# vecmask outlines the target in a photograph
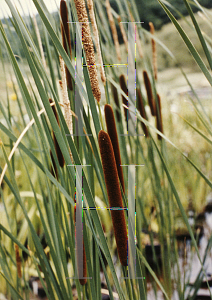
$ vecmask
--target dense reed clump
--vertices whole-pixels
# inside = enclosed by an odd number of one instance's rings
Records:
[[[126,95],[128,96],[128,89],[126,83],[125,77],[122,73],[122,75],[120,75],[119,80],[121,88]],[[123,96],[122,95],[122,99],[123,105],[124,103],[127,107],[128,105],[128,100]],[[128,111],[126,107],[124,107],[125,117],[127,121],[128,114]]]
[[[116,164],[120,182],[124,193],[125,193],[125,189],[123,172],[121,164],[120,148],[119,147],[118,136],[116,128],[115,119],[113,111],[111,106],[107,104],[105,106],[105,116],[108,134],[109,134],[112,144],[115,157]]]
[[[70,54],[70,58],[72,53],[71,48],[71,43],[69,27],[68,20],[68,12],[66,2],[63,0],[61,0],[60,5],[61,26],[62,39],[62,43],[65,50],[68,55]],[[67,85],[70,90],[73,90],[72,78],[70,73],[66,66],[65,68],[66,74]]]
[[[121,192],[119,184],[119,180],[113,148],[109,135],[105,131],[101,130],[99,133],[98,138],[99,145],[104,174],[109,202],[110,207],[113,208],[114,207],[123,208],[123,204],[122,199]],[[112,210],[111,211],[112,220],[119,258],[122,265],[127,267],[127,231],[125,218],[123,210]]]
[[[151,83],[147,72],[145,69],[143,72],[143,77],[146,91],[147,95],[148,101],[150,108],[152,116],[156,116],[156,110],[155,103],[152,91]]]
[[[154,77],[156,81],[157,79],[157,56],[156,47],[156,43],[154,39],[155,38],[151,38],[152,51],[153,65]],[[155,31],[154,26],[152,22],[149,22],[150,32],[153,36]]]
[[[57,156],[59,163],[60,166],[63,167],[65,162],[64,159],[63,155],[56,138],[54,132],[53,133],[53,140]],[[52,108],[53,111],[58,124],[60,127],[59,123],[59,120],[55,105],[53,105]],[[50,104],[54,102],[53,101],[51,98],[49,100]]]
[[[156,126],[158,130],[162,133],[163,133],[163,124],[162,119],[161,104],[161,99],[159,94],[157,94],[158,103],[158,107],[156,117]],[[159,134],[158,136],[157,134],[158,140],[162,140],[162,138]]]
[[[143,101],[141,92],[139,88],[137,88],[137,95],[138,107],[140,114],[144,119],[148,120],[145,109]],[[148,137],[149,137],[149,133],[146,125],[142,122],[141,123],[145,136]]]
[[[89,24],[87,12],[84,0],[74,0],[76,8],[78,19],[78,21],[82,23],[82,35],[83,44],[86,55],[86,59],[90,76],[90,79],[92,91],[95,98],[98,102],[101,100],[101,93],[99,85],[98,77],[97,72],[94,49]]]

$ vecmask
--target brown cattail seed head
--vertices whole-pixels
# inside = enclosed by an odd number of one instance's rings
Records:
[[[125,194],[125,189],[123,172],[121,164],[120,148],[119,147],[118,136],[116,128],[115,120],[113,111],[111,106],[107,104],[105,106],[105,116],[107,128],[107,131],[110,137],[112,144],[115,157],[116,163],[119,179],[120,180],[123,191]]]
[[[94,96],[98,102],[101,100],[101,93],[98,80],[97,69],[95,59],[94,49],[90,30],[85,2],[84,0],[74,0],[78,17],[78,21],[83,23],[82,24],[83,44],[86,55],[86,57],[90,78],[92,91]]]
[[[137,88],[137,95],[138,107],[140,114],[143,118],[147,120],[147,117],[143,101],[141,92],[139,88]],[[141,123],[145,136],[148,137],[149,137],[149,135],[148,130],[146,126],[143,122]]]
[[[53,131],[53,139],[56,152],[59,163],[61,167],[63,167],[65,162],[64,159],[63,155],[60,148],[54,133]],[[51,107],[53,108],[52,109],[53,111],[58,124],[59,126],[59,120],[55,105]],[[49,100],[50,104],[51,103],[53,102],[51,98]]]
[[[104,175],[110,207],[118,207],[123,208],[122,198],[119,183],[118,173],[112,144],[109,135],[105,131],[101,130],[98,135],[98,139]],[[113,225],[117,248],[118,253],[120,261],[123,266],[127,266],[127,234],[126,223],[124,214],[124,210],[111,210],[112,221]]]
[[[69,27],[68,20],[68,12],[66,2],[63,0],[61,0],[60,5],[60,12],[62,23],[61,21],[61,26],[62,40],[63,46],[67,54],[71,56],[71,44]],[[71,75],[68,69],[65,66],[67,84],[69,89],[72,90],[73,90],[72,79]]]
[[[126,83],[125,76],[122,74],[119,78],[119,80],[121,88],[126,95],[128,96],[128,89]],[[128,100],[123,96],[122,95],[122,99],[123,105],[124,103],[127,107],[128,105]],[[125,116],[125,117],[127,121],[127,116],[128,112],[126,108],[124,108]]]
[[[162,119],[161,104],[161,100],[159,94],[157,94],[158,103],[158,107],[156,117],[156,126],[158,130],[162,133],[163,133],[163,126]],[[162,140],[162,138],[159,134],[158,136],[157,134],[158,140]]]
[[[155,40],[153,38],[151,39],[152,49],[153,65],[154,75],[156,81],[157,79],[157,59],[156,44]],[[150,32],[153,36],[155,31],[154,26],[152,22],[149,22]]]
[[[15,244],[15,249],[16,259],[17,269],[18,277],[20,278],[22,277],[21,266],[21,259],[19,251],[19,248],[17,244]]]
[[[156,116],[156,111],[155,102],[153,96],[152,89],[150,81],[148,74],[146,70],[144,70],[143,73],[144,82],[147,94],[148,101],[150,108],[152,116]]]

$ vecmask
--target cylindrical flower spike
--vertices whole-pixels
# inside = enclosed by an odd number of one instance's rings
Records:
[[[121,88],[126,95],[128,95],[128,89],[126,83],[125,77],[122,73],[122,75],[120,75],[119,80]],[[122,95],[122,99],[123,105],[124,103],[127,107],[128,105],[128,100],[123,96]],[[126,121],[127,119],[127,110],[128,109],[124,108],[125,115]]]
[[[64,48],[67,54],[71,56],[71,44],[69,27],[68,20],[68,12],[66,2],[63,0],[61,0],[60,5],[60,13],[62,22],[61,23],[62,42]],[[67,67],[65,67],[66,75],[67,85],[70,90],[73,90],[72,79],[71,75]]]
[[[150,108],[152,116],[156,116],[156,110],[155,103],[152,91],[152,89],[150,81],[148,74],[146,70],[144,70],[143,73],[144,82],[147,94],[148,101]]]
[[[21,265],[21,259],[19,251],[19,248],[17,244],[15,244],[15,249],[16,259],[17,269],[18,277],[21,278],[22,278]]]
[[[58,143],[54,133],[53,131],[53,139],[56,152],[59,163],[61,167],[63,167],[65,162],[64,159],[63,155]],[[52,109],[53,111],[58,124],[59,126],[59,120],[57,112],[55,106],[52,106]],[[52,99],[49,99],[50,104],[51,103],[53,102]]]
[[[104,176],[106,184],[108,197],[109,201],[110,208],[116,207],[123,208],[123,204],[122,199],[119,183],[118,173],[112,144],[109,135],[105,131],[101,130],[99,133],[98,138],[102,163],[103,167]],[[127,234],[126,223],[124,214],[124,210],[113,210],[112,208],[111,213],[112,219],[117,248],[118,253],[120,261],[123,266],[127,266]]]
[[[83,44],[86,55],[86,59],[90,76],[90,79],[92,91],[95,98],[99,103],[101,99],[101,93],[98,79],[96,63],[95,58],[94,49],[91,34],[89,24],[85,2],[84,0],[74,0],[78,17],[78,21],[82,23]]]
[[[158,108],[156,118],[156,125],[158,130],[162,133],[163,133],[163,127],[162,118],[161,105],[161,101],[160,96],[161,95],[157,94],[158,104]],[[159,134],[158,136],[157,134],[158,140],[162,140],[162,138]]]
[[[152,50],[153,63],[154,77],[156,81],[157,79],[157,56],[156,47],[156,43],[154,39],[155,38],[151,38]],[[154,26],[152,22],[149,22],[150,32],[153,36],[154,34],[154,30],[155,32]]]
[[[120,148],[119,147],[118,137],[116,127],[114,115],[112,108],[110,105],[106,104],[105,107],[105,116],[108,134],[109,134],[112,144],[115,157],[116,164],[119,178],[124,193],[125,193],[125,189],[123,172],[121,164]]]
[[[140,114],[143,118],[147,120],[147,117],[143,101],[141,92],[139,88],[137,88],[137,95],[138,107]],[[146,126],[142,121],[141,123],[145,136],[148,137],[149,137],[149,135],[148,130]]]
[[[92,27],[94,35],[96,48],[97,52],[98,60],[100,65],[100,69],[101,79],[104,85],[106,84],[106,78],[103,63],[101,51],[100,45],[99,38],[98,30],[95,17],[93,4],[93,0],[87,0],[88,7],[90,18],[91,19]]]

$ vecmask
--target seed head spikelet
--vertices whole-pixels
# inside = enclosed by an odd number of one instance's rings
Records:
[[[157,94],[158,104],[158,108],[156,118],[156,126],[158,130],[162,133],[163,133],[163,124],[162,119],[161,104],[161,99],[159,94]],[[160,140],[163,138],[159,135],[157,135],[159,141]]]
[[[155,80],[157,80],[157,56],[156,47],[156,43],[154,39],[155,38],[151,38],[152,51],[153,63],[153,67]],[[149,22],[150,32],[153,36],[155,31],[154,26],[152,22]]]
[[[143,118],[147,120],[147,117],[143,101],[141,92],[139,88],[137,88],[137,95],[138,107],[140,114]],[[150,137],[149,136],[148,130],[146,126],[142,121],[142,124],[141,122],[142,126],[144,133],[146,137]]]
[[[121,183],[123,191],[125,194],[125,189],[123,172],[121,164],[120,148],[119,147],[118,136],[116,128],[115,119],[112,107],[110,105],[106,104],[105,107],[105,116],[107,128],[107,131],[110,137],[112,144],[115,157],[116,163],[119,179]]]
[[[148,101],[150,108],[152,116],[156,116],[156,110],[155,103],[152,91],[151,83],[147,72],[145,69],[143,72],[143,77],[146,90],[147,94]]]
[[[93,4],[93,0],[89,0],[87,1],[89,13],[91,21],[93,31],[94,35],[95,42],[98,59],[98,61],[100,65],[100,69],[101,79],[104,85],[106,84],[106,79],[104,70],[102,57],[100,45],[99,38],[98,30],[96,22],[96,20],[94,12]]]
[[[119,80],[121,88],[126,95],[128,95],[128,89],[126,83],[125,77],[122,73],[122,75],[120,75]],[[123,105],[124,103],[127,107],[128,105],[128,100],[123,96],[122,95],[122,99]],[[126,121],[127,119],[127,110],[128,109],[124,108],[125,115]]]
[[[88,70],[90,75],[90,79],[92,91],[95,98],[98,102],[101,100],[101,92],[100,90],[98,78],[95,57],[93,44],[90,30],[85,2],[84,0],[74,0],[75,5],[79,22],[82,22],[82,28],[83,40],[82,38],[84,48],[86,55],[86,56],[87,65],[89,65]]]
[[[60,5],[61,24],[62,42],[64,48],[67,54],[71,56],[72,51],[71,50],[71,44],[69,27],[68,20],[68,11],[66,3],[64,0],[61,0]],[[67,85],[70,90],[73,90],[72,79],[71,75],[67,67],[65,67],[66,75]]]
[[[112,144],[109,135],[105,131],[101,130],[98,135],[98,139],[104,175],[110,207],[119,207],[123,208],[122,198],[119,183],[118,173]],[[124,210],[111,210],[112,221],[114,230],[118,253],[120,261],[123,266],[127,266],[127,234],[126,223],[124,214]]]

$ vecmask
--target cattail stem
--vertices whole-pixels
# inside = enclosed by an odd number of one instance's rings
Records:
[[[122,74],[119,78],[119,80],[121,88],[126,95],[128,96],[128,89],[126,83],[125,76]],[[123,105],[124,103],[127,107],[128,105],[128,100],[123,96],[122,95],[122,99]],[[129,111],[125,108],[124,107],[125,117],[127,121],[128,112]]]
[[[118,136],[116,128],[115,120],[113,111],[111,106],[107,104],[105,106],[105,116],[108,134],[109,134],[112,144],[115,157],[116,165],[120,182],[124,193],[125,193],[125,189],[123,172],[121,164],[120,148],[119,147]]]
[[[93,30],[96,47],[98,59],[98,61],[100,65],[100,69],[101,79],[104,85],[106,84],[106,79],[104,70],[102,57],[100,45],[99,38],[98,30],[96,22],[96,20],[94,12],[93,4],[93,0],[89,0],[87,1],[88,5],[88,8],[91,21],[92,27]]]
[[[156,126],[158,130],[162,133],[163,133],[163,124],[162,119],[161,104],[161,99],[159,94],[157,94],[158,104],[158,106],[156,118]],[[162,140],[162,138],[158,133],[157,138],[158,136],[158,140]]]
[[[155,38],[151,38],[152,51],[153,63],[154,77],[156,81],[157,79],[157,56],[156,47],[156,43],[154,39]],[[153,36],[155,31],[154,26],[152,22],[149,22],[150,32]]]
[[[19,248],[17,244],[15,244],[15,249],[16,259],[17,269],[18,277],[21,278],[22,278],[21,265],[21,259],[19,251]]]
[[[106,0],[106,8],[111,29],[114,42],[115,46],[115,48],[118,60],[121,61],[120,47],[118,39],[118,36],[115,23],[114,20],[111,10],[111,8],[109,0]]]
[[[83,277],[87,277],[87,271],[86,256],[84,244],[84,240],[83,242]],[[75,205],[74,209],[75,213],[74,214],[74,224],[76,221],[76,211],[78,211],[77,207],[79,207],[79,205],[80,204],[76,203],[76,199],[75,201]],[[87,279],[85,278],[80,278],[79,281],[81,285],[85,285],[87,283]],[[77,254],[76,260],[77,258],[77,266],[78,270],[80,269],[79,268],[80,261],[82,258],[82,257],[78,257],[78,256]],[[76,250],[78,246],[77,245],[77,241],[76,244]],[[78,251],[76,251],[77,253],[78,254]],[[80,272],[78,271],[78,273]]]
[[[147,120],[147,117],[143,101],[141,92],[139,88],[137,88],[137,95],[138,107],[140,114],[143,118]],[[149,133],[147,128],[145,124],[142,121],[141,123],[145,136],[148,137],[149,137]]]
[[[60,5],[61,24],[62,42],[63,46],[65,50],[68,55],[70,54],[70,58],[72,53],[71,48],[71,44],[69,27],[68,20],[68,11],[66,3],[64,0],[61,0]],[[65,69],[66,75],[67,85],[70,90],[73,90],[72,78],[70,73],[66,66],[65,65]]]
[[[121,192],[119,184],[119,180],[113,148],[109,135],[105,131],[101,130],[99,133],[98,138],[103,169],[109,202],[110,208],[116,207],[123,208],[123,204],[122,199]],[[111,213],[114,231],[117,247],[117,249],[120,261],[123,266],[127,266],[127,234],[126,223],[124,214],[124,210],[111,210]]]
[[[86,55],[86,59],[90,76],[90,79],[92,91],[95,98],[98,102],[101,100],[101,93],[98,79],[96,63],[95,58],[94,49],[91,34],[89,24],[85,2],[84,0],[74,0],[77,13],[78,17],[78,21],[82,23],[83,44]]]
[[[136,46],[138,50],[140,58],[143,58],[143,54],[141,42],[140,38],[138,33],[137,32],[136,39]],[[130,16],[131,22],[135,22],[135,20],[131,12],[130,11]]]
[[[147,94],[148,101],[150,108],[152,116],[156,116],[156,111],[155,102],[153,96],[152,89],[150,81],[148,74],[146,70],[144,70],[143,73],[144,82]]]

